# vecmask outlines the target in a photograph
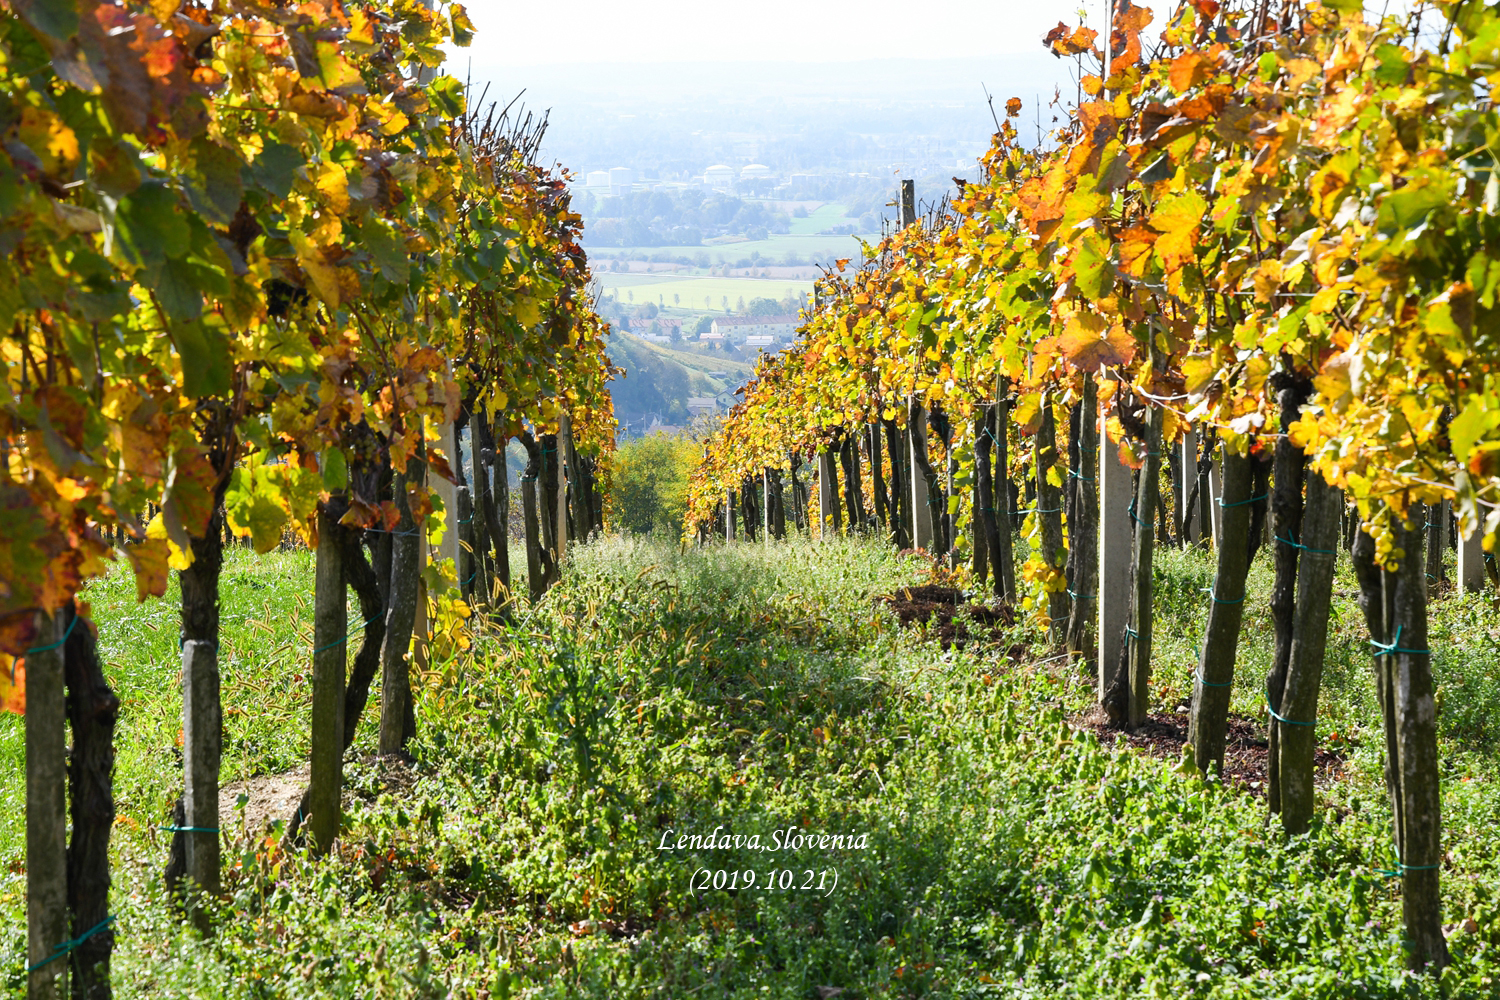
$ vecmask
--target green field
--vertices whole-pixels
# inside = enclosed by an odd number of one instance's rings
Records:
[[[733,263],[758,251],[771,264],[780,263],[790,251],[805,259],[813,255],[859,258],[860,248],[857,238],[851,235],[774,235],[765,240],[710,246],[590,248],[590,258],[601,259],[612,258],[647,259],[657,254],[693,258],[699,253],[705,253],[714,264]],[[864,239],[872,242],[878,239],[878,235],[865,234]]]
[[[844,224],[854,220],[845,219],[845,206],[837,204],[825,204],[810,212],[807,218],[792,217],[791,222],[791,235],[796,236],[815,235],[831,227]]]
[[[740,298],[748,302],[757,296],[779,300],[789,295],[812,294],[813,282],[778,279],[722,277],[699,275],[643,274],[617,274],[605,271],[596,276],[607,293],[614,295],[621,304],[627,306],[653,302],[661,306],[699,312],[724,312],[723,298],[727,297],[730,309],[735,309]]]

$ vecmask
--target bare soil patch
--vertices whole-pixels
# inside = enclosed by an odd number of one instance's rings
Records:
[[[305,765],[286,772],[259,776],[220,785],[219,808],[222,828],[231,833],[234,840],[264,836],[276,821],[286,822],[292,819],[310,782],[310,767]],[[410,788],[414,777],[407,763],[399,758],[368,756],[356,762],[346,763],[344,797],[346,809],[355,796],[373,799],[379,790],[404,791]],[[246,796],[243,833],[236,815],[236,804],[241,793]]]
[[[1074,727],[1091,731],[1103,742],[1112,743],[1117,735],[1124,735],[1128,744],[1138,751],[1163,760],[1179,760],[1186,740],[1188,721],[1187,713],[1151,715],[1139,726],[1131,730],[1111,724],[1100,708],[1069,720]],[[1262,724],[1255,720],[1236,716],[1229,719],[1223,775],[1223,782],[1261,797],[1267,792],[1269,747]],[[1315,753],[1315,783],[1325,785],[1343,779],[1345,759],[1332,750],[1320,748]]]
[[[1003,639],[1005,629],[1015,621],[1012,609],[999,605],[992,606],[978,601],[964,602],[964,593],[957,588],[931,584],[903,588],[881,598],[892,610],[905,628],[926,627],[929,634],[939,640],[943,649],[962,649],[972,640],[995,642]],[[1019,660],[1026,651],[1018,644],[1006,653],[1010,659]]]

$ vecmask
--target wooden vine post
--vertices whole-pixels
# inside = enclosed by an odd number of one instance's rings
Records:
[[[1387,876],[1401,879],[1403,918],[1411,969],[1441,971],[1449,959],[1441,918],[1440,875],[1442,860],[1441,833],[1441,784],[1437,753],[1436,713],[1427,630],[1427,585],[1423,555],[1424,525],[1419,519],[1420,506],[1412,503],[1407,512],[1414,520],[1405,523],[1393,512],[1391,518],[1392,543],[1405,554],[1394,573],[1375,563],[1375,542],[1367,532],[1358,532],[1351,553],[1354,570],[1360,585],[1360,602],[1371,636],[1378,699],[1383,716],[1386,739],[1385,777],[1393,808],[1393,856]]]
[[[1164,410],[1157,406],[1148,406],[1144,463],[1140,471],[1132,518],[1134,527],[1129,575],[1131,579],[1130,629],[1128,633],[1127,688],[1126,720],[1132,728],[1144,721],[1149,713],[1150,687],[1154,616],[1153,611],[1153,574],[1155,531],[1155,508],[1159,500],[1159,480]]]
[[[1277,756],[1267,763],[1276,777],[1277,798],[1268,802],[1271,811],[1280,813],[1284,829],[1290,836],[1307,832],[1314,809],[1315,722],[1327,640],[1332,586],[1338,548],[1343,495],[1315,472],[1307,477],[1306,500],[1302,518],[1296,604],[1290,660],[1281,690],[1268,690],[1268,700],[1278,705],[1270,726],[1277,731]]]
[[[337,520],[325,504],[319,509],[315,575],[313,681],[309,808],[308,827],[313,853],[323,855],[329,851],[338,834],[341,818],[342,765],[344,724],[343,720],[347,633],[350,629],[346,611],[345,582]],[[387,699],[383,691],[383,710]]]
[[[555,551],[555,559],[560,567],[565,556],[569,534],[569,506],[568,502],[569,484],[566,473],[570,466],[573,447],[570,416],[564,413],[559,416],[559,431],[556,437],[556,481],[555,500],[553,504]]]
[[[1097,482],[1099,506],[1096,640],[1097,696],[1101,704],[1105,703],[1108,692],[1115,686],[1120,666],[1130,602],[1131,523],[1129,509],[1131,501],[1131,469],[1119,459],[1117,446],[1103,433],[1107,414],[1102,408],[1099,417],[1099,437]]]
[[[25,734],[26,750],[26,840],[28,948],[28,1000],[61,1000],[68,996],[69,954],[57,952],[71,938],[67,900],[67,845],[65,713],[64,639],[63,612],[53,615],[41,615],[35,646],[24,658],[26,694]]]
[[[1248,553],[1247,536],[1250,517],[1251,466],[1249,456],[1230,452],[1224,465],[1224,508],[1230,538],[1237,541],[1217,548],[1217,570],[1208,599],[1208,620],[1195,676],[1188,738],[1197,767],[1206,774],[1212,766],[1222,771],[1227,731],[1227,720],[1239,636],[1243,617]]]
[[[181,655],[183,699],[184,797],[183,828],[186,873],[195,895],[216,896],[220,886],[220,848],[219,775],[221,751],[221,725],[220,678],[216,641],[188,640],[183,643]],[[193,898],[190,902],[189,912],[194,923],[203,933],[211,933],[212,927],[201,901]]]
[[[838,516],[837,510],[838,500],[831,451],[826,448],[818,452],[817,472],[819,493],[818,520],[820,539],[827,540]]]
[[[421,573],[424,562],[425,540],[410,507],[410,490],[421,482],[425,463],[418,453],[408,460],[404,470],[396,470],[393,479],[394,502],[400,516],[392,538],[392,558],[381,660],[381,710],[379,730],[379,752],[383,755],[397,754],[403,749],[408,736],[407,719],[411,713],[410,658],[413,636],[418,630],[421,607],[425,602],[421,584]]]

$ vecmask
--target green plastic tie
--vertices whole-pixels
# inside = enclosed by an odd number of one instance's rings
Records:
[[[208,828],[168,825],[163,825],[158,828],[163,831],[177,833],[211,833],[216,834],[220,833],[220,828]]]
[[[1195,680],[1202,686],[1207,687],[1223,688],[1232,687],[1232,682],[1209,682],[1202,676],[1201,671],[1195,670],[1194,675]]]
[[[1096,599],[1096,595],[1090,594],[1079,594],[1071,590],[1065,591],[1075,600],[1092,600]]]
[[[52,650],[61,646],[68,640],[77,624],[80,616],[75,614],[61,639],[48,645],[30,648],[22,655],[28,655]]]
[[[1228,605],[1242,604],[1245,598],[1243,595],[1240,599],[1231,600],[1219,599],[1214,592],[1213,587],[1202,588],[1202,592],[1209,594],[1215,603],[1219,604]]]
[[[1267,494],[1263,494],[1249,498],[1244,500],[1226,504],[1221,496],[1218,500],[1218,503],[1221,508],[1234,507],[1251,504],[1267,498]]]
[[[52,954],[48,957],[37,963],[28,966],[28,973],[33,972],[71,953],[91,938],[106,928],[116,919],[114,915],[109,915],[102,921],[89,930],[75,938],[56,945]]]
[[[1380,643],[1372,639],[1369,643],[1379,651],[1373,654],[1376,657],[1399,653],[1414,655],[1430,655],[1430,650],[1405,648],[1399,646],[1401,632],[1404,626],[1398,624],[1395,636],[1390,644]]]
[[[1324,550],[1311,548],[1298,542],[1283,538],[1278,535],[1274,535],[1275,539],[1285,545],[1314,554],[1325,554],[1336,555],[1336,550]]]
[[[1309,727],[1315,726],[1315,721],[1300,721],[1287,718],[1279,714],[1271,704],[1269,683],[1265,692],[1267,708],[1271,716],[1278,721],[1287,724]]]
[[[355,630],[351,629],[337,640],[324,646],[313,650],[313,655],[336,647],[345,644],[349,637]],[[381,613],[363,622],[360,628],[362,630],[381,617]]]
[[[1388,869],[1376,868],[1376,872],[1388,878],[1402,877],[1406,872],[1415,871],[1434,870],[1440,868],[1440,863],[1425,865],[1409,865],[1401,861],[1398,855],[1393,853],[1392,867]]]

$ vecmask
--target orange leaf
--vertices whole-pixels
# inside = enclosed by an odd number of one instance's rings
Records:
[[[1090,313],[1081,313],[1074,317],[1058,340],[1058,346],[1074,367],[1084,371],[1099,372],[1103,367],[1126,365],[1133,358],[1136,348],[1135,340],[1119,324],[1109,325],[1106,317]]]

